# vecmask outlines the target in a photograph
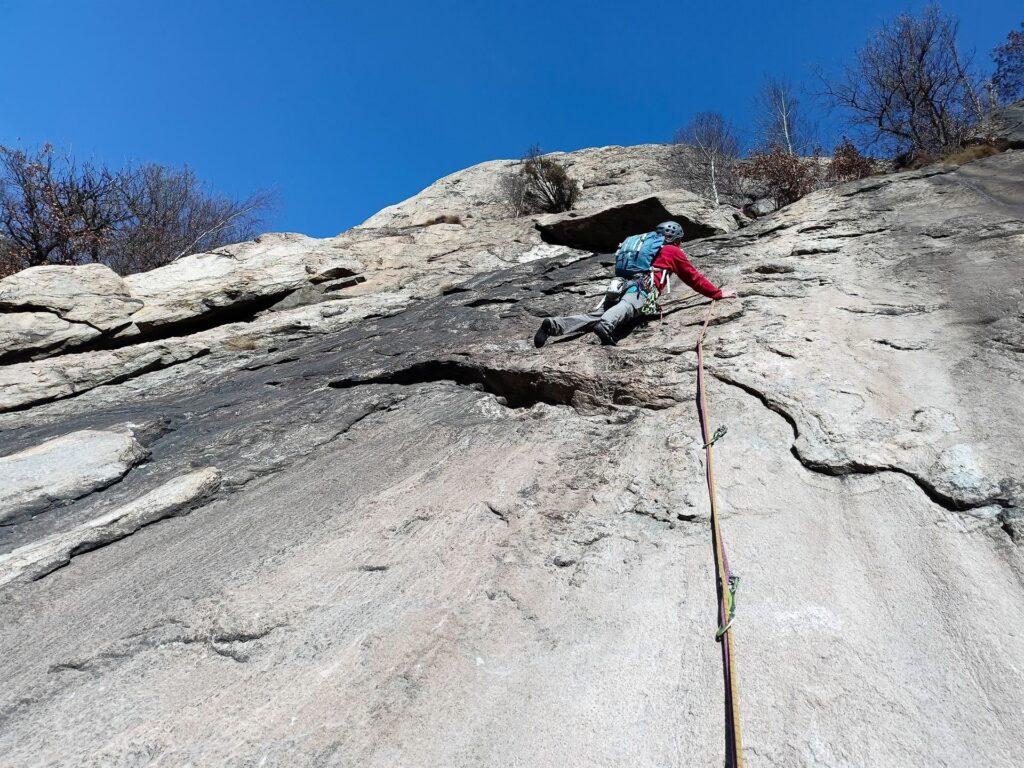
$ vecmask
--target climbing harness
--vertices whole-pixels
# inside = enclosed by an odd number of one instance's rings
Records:
[[[709,307],[696,345],[697,361],[697,403],[702,436],[704,443],[707,485],[710,503],[712,541],[714,552],[718,606],[718,627],[715,638],[721,645],[722,650],[725,714],[725,768],[743,768],[743,759],[737,687],[733,657],[733,647],[730,629],[735,616],[735,594],[740,578],[731,574],[721,533],[717,508],[712,457],[712,445],[726,434],[726,428],[721,426],[710,435],[704,381],[703,342],[714,312],[715,301]]]
[[[632,279],[624,293],[635,291],[644,301],[638,311],[641,317],[663,316],[663,309],[659,301],[662,296],[667,296],[670,292],[670,277],[666,269],[652,269],[644,275]]]

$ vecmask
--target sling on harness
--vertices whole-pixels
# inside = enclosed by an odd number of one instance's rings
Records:
[[[659,302],[662,295],[670,294],[670,277],[668,270],[652,268],[649,272],[634,279],[629,285],[624,293],[635,291],[644,299],[644,303],[638,310],[641,316],[649,317],[661,314],[662,308]]]

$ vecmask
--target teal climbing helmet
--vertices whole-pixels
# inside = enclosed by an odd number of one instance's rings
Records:
[[[683,229],[681,225],[673,221],[668,221],[662,223],[657,226],[655,231],[664,237],[667,242],[673,242],[682,238],[683,234]]]

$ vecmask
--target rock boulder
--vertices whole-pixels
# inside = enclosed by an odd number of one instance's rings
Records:
[[[165,518],[186,513],[189,509],[217,488],[220,483],[220,473],[214,468],[205,468],[170,480],[133,501],[66,531],[53,535],[0,556],[0,587],[16,580],[29,581],[37,579],[68,563],[74,555],[94,549],[130,535],[144,526]]]
[[[993,140],[1011,148],[1024,148],[1024,99],[997,110],[983,122],[981,128],[977,133],[974,140]]]
[[[214,252],[188,256],[151,271],[130,275],[125,280],[134,296],[145,303],[131,318],[138,331],[145,333],[159,328],[198,320],[215,314],[244,308],[278,298],[310,283],[311,278],[340,271],[350,275],[361,269],[361,264],[332,241],[321,241],[298,234],[286,233],[262,236],[254,241],[225,247]]]
[[[109,268],[99,263],[76,266],[53,265],[30,267],[0,281],[0,310],[27,311],[48,311],[71,323],[84,323],[102,332],[108,332],[127,325],[132,314],[142,307],[142,301],[132,295],[126,282]]]
[[[148,453],[129,433],[95,430],[83,430],[49,440],[37,446],[0,458],[0,523],[7,524],[21,517],[37,513],[53,505],[68,502],[117,482],[135,465],[147,457]]]
[[[0,358],[36,351],[57,351],[82,344],[101,335],[98,329],[90,324],[69,322],[50,312],[19,311],[0,313]]]

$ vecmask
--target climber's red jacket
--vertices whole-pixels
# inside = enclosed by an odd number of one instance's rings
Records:
[[[712,299],[718,300],[722,298],[722,291],[703,276],[691,263],[685,254],[678,246],[666,244],[661,249],[653,262],[652,267],[656,270],[667,270],[676,274],[690,288]],[[659,280],[659,290],[663,291],[669,277],[665,272],[660,273],[656,272]]]

